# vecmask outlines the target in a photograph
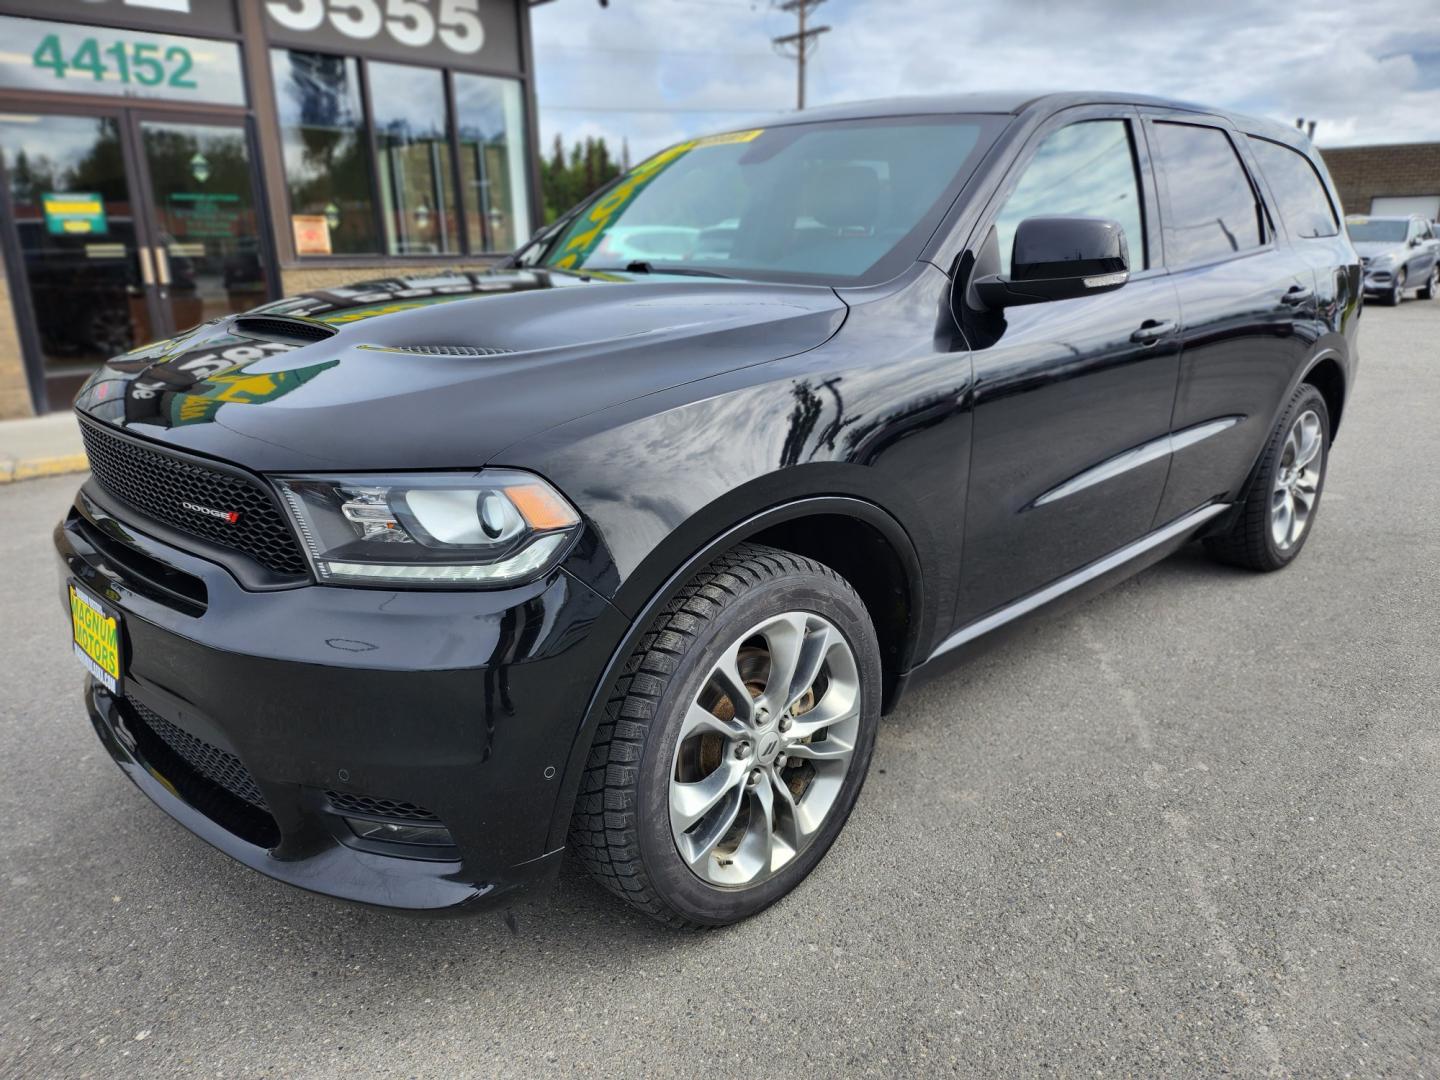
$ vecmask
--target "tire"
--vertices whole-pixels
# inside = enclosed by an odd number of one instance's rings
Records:
[[[1405,272],[1403,268],[1397,272],[1392,288],[1389,293],[1385,295],[1385,306],[1398,306],[1403,302],[1405,285]]]
[[[702,928],[731,924],[759,912],[794,889],[824,856],[850,814],[869,767],[881,702],[881,656],[869,614],[853,588],[831,569],[807,558],[760,545],[740,545],[695,575],[646,630],[618,678],[593,743],[571,825],[570,843],[590,873],[611,891],[650,916],[676,927]],[[769,686],[772,662],[783,666],[793,656],[796,684],[817,673],[792,710],[781,701],[794,695]],[[738,709],[723,689],[730,684],[719,672],[729,658],[749,697]],[[725,786],[726,795],[688,827],[688,813],[703,804],[701,782],[707,793]],[[767,702],[779,706],[779,715],[762,716]]]
[[[1436,297],[1437,290],[1440,286],[1440,262],[1432,268],[1425,285],[1420,288],[1417,294],[1419,299],[1432,300]]]
[[[1290,564],[1299,554],[1313,530],[1323,491],[1330,444],[1330,420],[1324,398],[1315,387],[1304,383],[1295,391],[1267,442],[1249,490],[1227,532],[1205,539],[1207,550],[1220,561],[1262,572],[1276,571]],[[1305,436],[1310,429],[1310,418],[1314,419],[1315,450],[1309,464],[1297,472],[1293,467],[1297,454],[1302,459],[1311,443]],[[1280,534],[1284,491],[1290,491],[1291,522],[1282,540]],[[1310,494],[1308,509],[1303,508],[1303,492]]]

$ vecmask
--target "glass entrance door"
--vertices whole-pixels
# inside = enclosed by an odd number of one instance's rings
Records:
[[[121,114],[80,117],[0,111],[0,157],[4,164],[13,219],[14,243],[24,280],[11,286],[29,301],[30,315],[31,371],[45,385],[39,396],[41,407],[64,408],[88,374],[107,358],[159,336],[141,264],[147,240],[142,222],[138,220]]]
[[[206,320],[252,308],[268,298],[267,259],[263,257],[250,157],[245,131],[242,126],[141,119],[137,126],[147,182],[147,209],[152,222],[157,296],[168,330],[181,330]]]
[[[65,409],[84,379],[105,359],[213,318],[252,307],[270,297],[270,261],[258,218],[255,177],[245,128],[237,122],[169,118],[151,110],[119,108],[98,116],[0,111],[0,170],[7,184],[12,227],[12,291],[17,293],[31,376],[42,384],[37,395],[41,409]]]

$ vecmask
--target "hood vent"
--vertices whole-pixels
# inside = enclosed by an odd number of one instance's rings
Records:
[[[456,345],[417,345],[413,346],[391,346],[387,351],[411,354],[438,356],[491,356],[508,354],[514,350],[504,348]]]
[[[232,329],[236,332],[257,339],[302,346],[327,339],[337,333],[336,327],[306,319],[276,316],[239,316],[232,322]]]

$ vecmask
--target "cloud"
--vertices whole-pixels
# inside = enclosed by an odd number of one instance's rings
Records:
[[[829,0],[814,16],[830,26],[811,65],[808,96],[814,105],[890,96],[987,90],[1110,89],[1182,98],[1291,122],[1299,116],[1317,120],[1320,145],[1440,140],[1440,30],[1416,26],[1414,0],[1336,0],[1323,4],[1288,5],[1266,0],[1148,0],[886,0]],[[752,118],[794,108],[795,64],[776,55],[768,39],[794,30],[794,18],[772,9],[767,0],[617,0],[603,11],[593,0],[557,0],[533,10],[542,139],[603,134],[615,144],[628,137],[634,160],[694,134],[739,126]]]

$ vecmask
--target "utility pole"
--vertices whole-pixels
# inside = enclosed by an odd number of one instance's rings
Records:
[[[772,42],[782,56],[797,60],[797,110],[804,110],[805,104],[807,55],[814,52],[819,35],[830,31],[831,27],[827,25],[807,27],[807,17],[811,9],[819,6],[826,0],[784,0],[773,5],[782,11],[795,13],[798,20],[798,32],[773,38]]]

